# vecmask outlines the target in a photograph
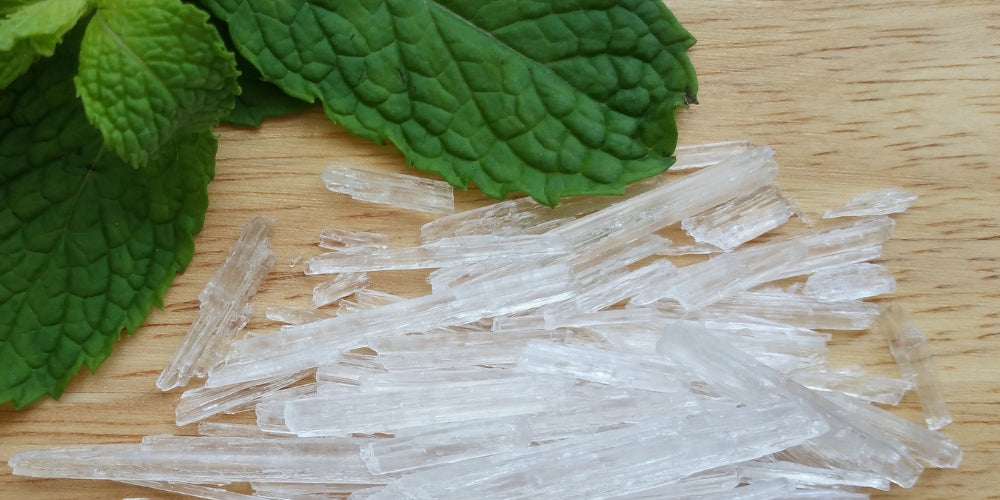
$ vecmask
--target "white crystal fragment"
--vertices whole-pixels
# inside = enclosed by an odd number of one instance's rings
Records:
[[[866,192],[856,196],[843,206],[828,210],[824,213],[823,218],[851,217],[879,215],[884,215],[905,212],[917,199],[917,195],[899,188],[888,188]]]
[[[135,480],[222,484],[241,481],[376,482],[361,459],[358,451],[364,440],[356,438],[249,438],[190,436],[168,436],[148,443],[74,446],[22,452],[11,458],[10,464],[15,474],[37,477],[51,477],[129,481]]]
[[[893,405],[897,405],[907,391],[913,388],[913,384],[906,380],[887,377],[867,376],[859,367],[850,367],[837,370],[832,370],[822,366],[798,371],[791,374],[792,379],[806,387],[818,391],[831,391],[836,392],[867,401]]]
[[[361,457],[372,473],[378,475],[388,473],[416,470],[499,453],[518,448],[527,448],[531,443],[528,417],[523,415],[505,418],[492,418],[426,427],[419,427],[397,431],[392,438],[371,440],[360,447]]]
[[[537,339],[564,341],[572,336],[571,331],[564,329],[526,329],[505,332],[478,331],[455,333],[447,332],[412,335],[380,336],[372,339],[369,343],[378,354],[377,361],[388,370],[428,370],[443,367],[462,367],[477,366],[508,367],[514,364],[522,348],[528,340]]]
[[[866,471],[855,471],[832,468],[815,467],[787,461],[777,460],[761,460],[748,461],[737,465],[736,469],[741,479],[747,482],[775,479],[787,479],[798,487],[842,487],[846,486],[874,488],[881,490],[889,490],[889,481],[882,476]]]
[[[860,299],[893,293],[896,287],[896,282],[889,269],[884,266],[877,264],[864,262],[820,269],[809,276],[803,289],[803,294],[825,301]]]
[[[336,361],[342,352],[367,345],[366,336],[372,334],[389,336],[412,332],[428,331],[440,327],[466,324],[483,318],[514,313],[539,307],[571,297],[579,287],[569,265],[554,265],[486,282],[462,286],[442,292],[307,324],[291,327],[265,335],[242,339],[234,343],[222,366],[212,372],[206,382],[207,387],[228,385],[302,370]]]
[[[378,356],[350,351],[342,354],[336,363],[321,365],[317,368],[315,377],[318,382],[330,382],[348,385],[359,385],[361,378],[367,375],[378,373],[384,373],[386,370]]]
[[[326,167],[321,176],[328,190],[347,195],[358,200],[387,205],[423,212],[442,214],[450,214],[454,212],[454,196],[453,189],[447,182],[379,170],[340,163],[335,163]]]
[[[793,213],[791,206],[776,185],[771,184],[729,201],[702,213],[685,218],[681,223],[681,227],[698,242],[710,244],[723,250],[731,250],[787,222]]]
[[[670,171],[699,168],[716,164],[721,161],[745,152],[750,149],[749,140],[734,140],[728,141],[702,144],[677,146],[674,151],[675,163],[670,167]]]
[[[359,247],[378,248],[388,248],[390,243],[388,235],[380,233],[376,233],[361,231],[351,231],[333,227],[326,227],[320,231],[318,245],[322,248],[334,250],[340,250]]]
[[[260,398],[311,375],[311,371],[304,371],[295,374],[275,377],[271,379],[259,380],[235,385],[216,388],[203,387],[186,391],[182,394],[175,411],[176,425],[181,426],[196,422],[220,413],[233,413],[236,408],[252,409]]]
[[[370,280],[366,272],[346,272],[337,275],[334,279],[317,285],[314,287],[312,295],[312,308],[316,309],[329,304],[354,293],[358,290],[368,285]]]
[[[171,493],[175,493],[192,497],[213,500],[259,500],[261,497],[253,495],[247,495],[220,488],[203,485],[178,482],[160,481],[140,481],[120,481],[119,482],[148,488]]]
[[[631,426],[597,433],[590,436],[553,442],[415,472],[393,481],[371,498],[523,498],[594,498],[625,494],[680,480],[697,472],[762,456],[805,441],[827,430],[826,424],[811,414],[803,413],[795,404],[781,403],[768,405],[756,405],[699,415],[657,417]]]
[[[521,415],[544,411],[562,397],[575,381],[565,377],[544,377],[534,375],[485,380],[460,385],[444,384],[431,384],[415,389],[387,390],[363,392],[343,385],[340,394],[285,401],[284,407],[284,423],[290,431],[300,436],[326,436],[349,435],[353,433],[391,433],[404,428],[504,416]]]
[[[192,325],[179,348],[163,370],[157,381],[157,387],[164,391],[187,384],[194,377],[203,376],[221,360],[227,346],[245,325],[252,312],[250,299],[274,264],[275,258],[270,248],[269,236],[274,220],[258,217],[247,222],[222,266],[215,272],[199,296],[201,305],[198,316]]]
[[[331,316],[323,312],[312,309],[281,305],[272,305],[265,308],[265,317],[271,320],[291,325],[297,325],[317,321],[331,317]]]
[[[860,300],[844,300],[827,302],[803,295],[769,288],[743,292],[725,300],[715,303],[702,311],[702,317],[716,319],[723,318],[731,314],[737,314],[769,320],[797,327],[812,329],[841,330],[855,331],[868,329],[879,315],[878,305]]]
[[[873,330],[885,336],[903,378],[913,384],[921,404],[928,427],[933,430],[941,429],[953,421],[947,406],[926,337],[909,319],[908,315],[898,303],[893,302],[885,306],[874,326]]]
[[[372,249],[364,247],[343,251],[326,253],[309,260],[306,265],[306,274],[327,274],[352,272],[434,268],[465,265],[485,261],[526,259],[561,255],[568,252],[568,247],[564,240],[554,235],[525,235],[508,237],[486,236],[469,236],[443,239],[415,247],[386,249]]]

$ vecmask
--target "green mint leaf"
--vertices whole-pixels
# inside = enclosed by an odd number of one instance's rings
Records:
[[[72,78],[76,70],[78,37],[82,30],[71,32],[52,58],[41,60],[0,95],[0,256],[0,392],[0,402],[11,401],[20,408],[45,394],[58,398],[70,378],[85,364],[93,371],[107,356],[123,330],[133,331],[141,325],[153,305],[162,306],[162,295],[176,273],[184,269],[193,255],[193,236],[201,229],[207,207],[207,185],[214,172],[215,138],[209,130],[181,135],[162,146],[164,153],[139,170],[103,148],[102,133],[89,122],[76,95]]]
[[[454,186],[465,187],[472,181],[487,195],[498,198],[519,190],[550,206],[566,195],[621,193],[627,184],[667,169],[677,136],[673,113],[696,95],[696,77],[685,51],[695,42],[659,0],[568,0],[560,2],[517,2],[510,0],[367,1],[349,0],[209,0],[203,3],[227,23],[236,47],[272,82],[291,95],[307,101],[320,98],[328,115],[354,133],[381,142],[388,140],[396,144],[417,168],[438,172]]]
[[[161,154],[180,135],[209,129],[232,109],[234,96],[240,92],[236,81],[237,71],[233,55],[225,47],[216,29],[208,23],[208,14],[195,6],[176,0],[107,0],[102,2],[88,24],[81,48],[76,86],[90,120],[101,131],[107,146],[133,166],[141,166]]]
[[[272,83],[266,81],[257,69],[238,52],[234,52],[237,66],[240,72],[238,83],[242,91],[236,98],[234,108],[221,121],[232,125],[250,127],[259,127],[264,119],[274,117],[284,116],[303,112],[314,106],[314,103],[294,98],[288,95]],[[227,31],[225,25],[218,22],[218,18],[213,18],[228,47],[232,46],[231,40],[228,40]]]
[[[38,58],[52,56],[56,46],[62,38],[91,8],[90,0],[40,0],[11,2],[8,6],[0,7],[0,89],[5,88],[26,71]]]

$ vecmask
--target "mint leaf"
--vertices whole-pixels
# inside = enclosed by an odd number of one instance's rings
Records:
[[[102,2],[87,27],[80,51],[79,68],[76,84],[88,117],[101,131],[107,147],[134,166],[141,166],[161,154],[175,139],[175,135],[210,129],[232,108],[234,96],[240,92],[235,80],[238,74],[232,53],[227,51],[217,31],[208,22],[207,12],[177,0],[107,0]]]
[[[162,295],[175,274],[185,268],[193,254],[193,236],[201,229],[207,205],[207,184],[213,174],[216,141],[209,130],[183,134],[162,146],[163,153],[141,170],[132,167],[104,147],[100,131],[89,123],[73,85],[79,36],[70,35],[52,58],[41,60],[0,95],[0,256],[0,402],[11,400],[19,408],[46,394],[58,398],[71,376],[85,364],[93,371],[106,358],[123,329],[132,332],[141,325],[152,305],[162,305]]]
[[[236,51],[236,63],[240,73],[238,83],[242,91],[236,98],[234,108],[227,115],[222,118],[222,122],[237,126],[258,127],[267,118],[282,116],[303,112],[314,106],[314,103],[294,98],[285,93],[279,88],[266,80],[255,67]],[[220,31],[225,32],[224,24]],[[227,46],[231,46],[231,42],[227,42]],[[228,37],[223,35],[224,40]]]
[[[25,72],[38,58],[51,56],[60,40],[91,8],[89,0],[40,0],[31,2],[25,1],[12,2],[8,5],[0,8],[0,89],[4,88]]]
[[[464,0],[415,1],[299,0],[276,2],[264,0],[211,0],[203,2],[228,24],[236,47],[269,79],[291,95],[304,100],[321,99],[328,115],[356,134],[381,142],[388,140],[396,144],[417,168],[438,172],[453,185],[464,188],[472,181],[487,195],[499,198],[512,191],[523,191],[542,203],[554,205],[562,195],[622,193],[626,184],[659,173],[673,162],[668,158],[676,144],[675,109],[696,95],[696,78],[685,50],[695,42],[659,0],[570,0],[559,2],[468,1]]]

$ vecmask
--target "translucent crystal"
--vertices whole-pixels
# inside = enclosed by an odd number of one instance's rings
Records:
[[[275,259],[269,244],[269,234],[274,221],[270,219],[257,217],[246,223],[240,236],[222,265],[213,275],[199,297],[201,305],[198,316],[192,325],[179,348],[163,370],[157,381],[157,387],[164,391],[187,384],[194,376],[203,376],[220,361],[225,352],[225,348],[245,325],[252,312],[251,299],[263,279],[274,265]]]
[[[885,266],[869,263],[856,263],[842,266],[823,268],[810,275],[805,284],[802,294],[826,301],[858,299],[893,293],[895,290],[896,282],[890,271]]]
[[[280,305],[272,305],[265,308],[265,315],[268,319],[291,325],[297,325],[329,318],[330,316],[323,312],[310,309]]]
[[[323,248],[337,250],[360,247],[377,248],[388,248],[390,243],[388,235],[380,233],[375,233],[360,231],[350,231],[334,227],[328,227],[321,230],[319,237],[318,245]]]
[[[712,305],[703,311],[704,318],[720,318],[730,314],[738,314],[770,320],[801,328],[837,330],[863,330],[869,328],[879,315],[878,305],[858,300],[846,300],[831,302],[826,302],[799,294],[773,289],[762,289],[741,293]]]
[[[326,167],[321,176],[328,190],[350,196],[355,199],[369,202],[389,205],[401,208],[431,213],[450,214],[454,212],[454,198],[453,189],[447,182],[423,178],[410,175],[389,172],[340,163],[335,163]]]
[[[591,286],[586,288],[578,295],[566,303],[567,307],[584,312],[595,312],[612,306],[633,297],[653,284],[666,279],[675,273],[678,269],[672,263],[666,260],[658,260],[652,263],[630,272],[620,274],[598,282]]]
[[[677,146],[674,151],[675,163],[670,167],[671,171],[705,167],[716,164],[721,161],[745,152],[750,149],[749,140],[734,140],[730,141],[691,145]]]
[[[175,411],[177,425],[181,426],[201,420],[220,413],[230,412],[235,408],[250,405],[249,409],[263,396],[300,380],[311,374],[311,371],[305,371],[294,374],[276,377],[269,379],[216,388],[199,388],[186,391],[182,394]]]
[[[610,239],[624,244],[639,237],[679,222],[686,217],[703,211],[750,191],[774,182],[776,175],[776,168],[772,161],[774,150],[764,147],[750,150],[684,177],[673,181],[575,220],[554,230],[565,237],[575,249],[579,249]]]
[[[336,363],[321,365],[316,370],[316,380],[322,382],[331,382],[349,385],[359,385],[362,377],[369,374],[385,372],[385,368],[377,356],[355,352],[347,352],[342,354]]]
[[[512,417],[475,420],[429,427],[418,427],[396,432],[393,438],[372,440],[361,446],[361,456],[371,472],[377,474],[415,470],[494,454],[518,448],[526,448],[531,444],[528,418],[522,414]]]
[[[593,498],[625,494],[680,480],[696,472],[765,455],[804,441],[826,431],[827,427],[812,415],[803,414],[794,404],[752,405],[709,414],[658,417],[627,427],[596,433],[590,436],[553,442],[415,472],[390,483],[372,498],[546,498],[558,496],[565,498]]]
[[[831,467],[857,471],[872,471],[904,487],[912,486],[923,469],[912,457],[902,443],[883,433],[857,424],[849,411],[773,370],[759,364],[747,355],[718,338],[706,329],[684,323],[668,329],[657,346],[658,351],[689,370],[703,381],[711,391],[742,401],[788,400],[822,416],[831,431],[781,452],[793,461],[809,465]]]
[[[265,335],[242,339],[234,343],[222,366],[211,373],[205,385],[221,386],[298,371],[335,361],[343,352],[367,345],[366,335],[375,334],[389,336],[412,332],[429,331],[439,327],[465,324],[489,317],[514,313],[539,307],[569,298],[577,289],[576,279],[568,265],[556,265],[487,282],[457,287],[438,294],[428,295],[317,322],[291,327]]]
[[[563,397],[575,380],[559,377],[523,376],[486,380],[462,385],[442,384],[430,384],[417,389],[387,390],[363,392],[343,385],[340,394],[285,401],[284,423],[290,431],[301,436],[328,436],[364,433],[392,432],[410,427],[532,413],[544,411],[554,402]]]
[[[221,484],[240,481],[363,482],[376,481],[361,460],[358,450],[365,440],[354,438],[256,438],[168,436],[149,443],[76,446],[27,451],[17,454],[9,462],[15,474],[37,477],[51,477],[83,479],[137,480]]]
[[[443,239],[415,247],[388,249],[376,249],[362,248],[322,254],[308,261],[306,265],[306,274],[326,274],[351,272],[432,268],[467,265],[475,262],[543,257],[565,254],[568,250],[566,243],[556,235],[524,235],[508,237],[484,236],[469,236]]]
[[[832,370],[825,367],[814,367],[810,369],[797,371],[791,377],[797,382],[808,388],[820,391],[834,391],[863,400],[893,405],[897,405],[905,393],[913,387],[909,381],[887,377],[867,376],[859,367],[849,367],[837,370]]]
[[[320,383],[314,382],[283,389],[267,394],[259,400],[255,408],[257,427],[266,433],[273,434],[292,434],[285,424],[284,411],[284,405],[288,401],[314,396]]]
[[[430,333],[419,335],[399,335],[372,339],[371,346],[378,354],[378,360],[381,365],[390,370],[421,370],[445,367],[488,366],[512,366],[525,342],[532,339],[565,340],[572,334],[566,329],[528,329],[497,333],[489,331],[459,333]]]
[[[524,372],[571,375],[579,379],[621,388],[632,388],[658,392],[677,392],[686,391],[689,382],[678,371],[674,365],[657,358],[642,358],[635,355],[593,348],[588,346],[559,344],[545,341],[528,341],[517,358],[516,370]]]
[[[867,487],[882,490],[889,490],[889,481],[882,476],[865,471],[855,471],[832,468],[814,467],[787,461],[777,460],[751,460],[737,465],[736,469],[741,479],[748,482],[773,479],[786,479],[799,487],[836,486],[844,486]]]
[[[789,204],[775,184],[763,187],[699,214],[685,218],[681,223],[681,227],[698,242],[707,243],[724,250],[731,250],[785,223],[793,213]]]
[[[242,424],[222,422],[202,421],[198,423],[198,435],[204,436],[225,437],[246,437],[251,438],[278,437],[273,434],[268,434],[255,425],[249,424]]]
[[[842,207],[831,209],[826,211],[823,218],[830,218],[854,216],[860,216],[883,215],[904,212],[918,199],[916,194],[897,188],[889,188],[866,192],[855,197]]]
[[[671,276],[637,294],[629,303],[639,306],[649,304],[656,300],[666,297],[676,300],[687,310],[696,310],[766,282],[771,281],[780,268],[801,262],[807,256],[807,248],[799,241],[789,241],[785,244],[753,247],[717,255],[703,262],[683,267]]]
[[[888,340],[890,349],[896,361],[903,378],[911,382],[914,386],[920,401],[928,427],[933,430],[939,429],[952,422],[936,371],[926,338],[918,328],[910,322],[908,316],[898,303],[890,303],[884,307],[872,330],[881,333]]]
[[[312,307],[315,309],[334,302],[353,293],[367,285],[369,282],[369,278],[367,274],[363,272],[346,272],[337,275],[334,279],[318,285],[314,287],[312,295]]]
[[[367,489],[380,486],[372,484],[326,483],[298,483],[258,482],[251,482],[256,498],[279,499],[340,499],[348,497],[355,498],[354,493]]]
[[[817,229],[811,232],[789,237],[786,241],[798,241],[808,248],[808,257],[794,265],[784,266],[774,278],[778,279],[809,274],[823,268],[861,262],[879,257],[881,253],[881,244],[888,240],[892,234],[896,223],[890,218],[883,215],[858,219]]]

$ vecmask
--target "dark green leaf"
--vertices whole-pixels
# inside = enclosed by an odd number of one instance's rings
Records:
[[[0,256],[0,402],[11,401],[20,408],[43,395],[59,396],[72,375],[86,363],[92,371],[106,358],[123,329],[132,332],[140,326],[153,305],[161,305],[163,293],[176,273],[184,269],[193,255],[193,236],[201,229],[207,205],[207,184],[213,174],[216,143],[210,130],[182,135],[162,146],[165,152],[143,169],[135,169],[104,147],[100,131],[88,122],[73,85],[79,36],[60,47],[53,58],[39,61],[0,96]]]
[[[659,0],[571,0],[556,2],[442,0],[434,2],[411,0],[362,1],[358,0],[209,0],[204,3],[228,23],[235,45],[269,79],[291,95],[307,101],[320,98],[328,115],[358,135],[397,144],[415,167],[436,172],[460,188],[473,181],[488,195],[499,198],[512,191],[523,191],[545,204],[555,204],[562,195],[621,193],[627,184],[667,169],[676,140],[675,109],[696,95],[696,79],[685,50],[695,42]]]

